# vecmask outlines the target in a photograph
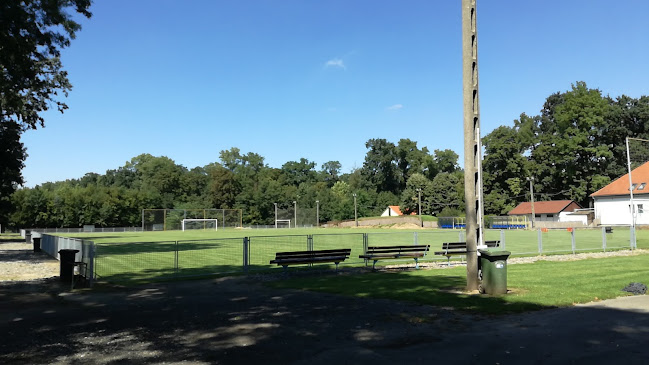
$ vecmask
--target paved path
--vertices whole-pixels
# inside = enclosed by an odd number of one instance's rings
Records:
[[[369,300],[293,290],[270,289],[248,278],[224,279],[149,285],[136,288],[87,293],[67,293],[54,280],[0,286],[0,363],[73,363],[106,364],[119,363],[260,364],[273,363],[296,364],[429,364],[436,361],[447,363],[515,364],[544,363],[646,363],[648,358],[649,318],[649,296],[629,297],[567,308],[496,317],[478,317],[437,308],[387,300]]]

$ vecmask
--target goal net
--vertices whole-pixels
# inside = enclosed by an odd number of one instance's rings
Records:
[[[275,228],[291,228],[291,220],[289,219],[279,219],[275,221]]]
[[[242,209],[142,209],[142,227],[144,231],[157,231],[182,230],[182,221],[186,219],[203,219],[216,220],[219,229],[242,228]]]
[[[182,231],[191,230],[212,230],[216,231],[218,228],[218,219],[182,219]]]

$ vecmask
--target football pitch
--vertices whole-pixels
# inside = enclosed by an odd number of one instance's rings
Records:
[[[446,257],[432,254],[441,248],[442,243],[464,241],[464,231],[447,229],[411,230],[387,229],[314,228],[310,229],[222,229],[218,231],[191,230],[185,231],[65,234],[65,236],[91,240],[96,244],[95,271],[99,279],[118,282],[136,281],[166,280],[176,277],[187,277],[214,274],[230,274],[278,268],[269,264],[277,252],[352,248],[351,255],[342,265],[365,265],[364,260],[357,257],[363,253],[365,246],[429,244],[431,252],[421,261],[446,261]],[[628,228],[615,227],[612,233],[604,234],[601,229],[575,229],[574,233],[566,229],[549,230],[545,232],[526,230],[485,230],[485,240],[501,240],[501,248],[511,252],[513,256],[525,256],[543,254],[567,254],[604,250],[604,238],[607,250],[626,249],[630,248],[630,232]],[[643,248],[649,246],[649,231],[638,231],[638,247]],[[410,260],[381,260],[378,264],[415,263]],[[244,237],[247,237],[247,257],[244,257]]]

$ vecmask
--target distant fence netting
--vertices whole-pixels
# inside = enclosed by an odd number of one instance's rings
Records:
[[[242,238],[232,238],[230,239],[208,239],[200,240],[178,241],[177,270],[177,275],[181,277],[186,277],[241,272],[244,267]]]
[[[303,208],[298,205],[296,210],[296,206],[278,207],[276,211],[276,220],[284,222],[285,221],[290,221],[290,228],[301,227],[312,227],[317,226],[317,215],[316,208]],[[285,225],[281,224],[283,225],[278,225],[278,227],[285,227]]]
[[[282,267],[270,263],[278,252],[304,251],[351,248],[350,257],[340,265],[359,266],[365,265],[365,260],[358,257],[370,246],[431,245],[428,254],[419,261],[447,261],[444,255],[435,255],[434,251],[441,251],[443,242],[465,242],[465,230],[448,230],[357,233],[341,233],[302,235],[257,236],[234,238],[149,242],[93,244],[89,241],[47,235],[43,235],[42,248],[55,257],[61,248],[72,248],[82,250],[76,260],[88,262],[89,267],[94,262],[94,271],[97,277],[110,282],[131,281],[153,281],[174,278],[278,269]],[[500,240],[500,248],[511,252],[513,256],[531,256],[631,249],[629,227],[616,227],[608,229],[602,228],[543,229],[533,230],[485,229],[485,240]],[[411,264],[413,259],[379,261],[378,265]],[[453,256],[450,261],[466,261],[464,256]],[[292,268],[309,267],[304,264]],[[331,264],[313,264],[324,267]]]
[[[142,229],[145,231],[157,231],[178,230],[182,230],[182,219],[217,219],[219,229],[232,228],[242,228],[242,209],[143,209],[142,214]]]
[[[440,228],[451,229],[465,229],[466,227],[466,219],[463,217],[438,217],[438,227]]]

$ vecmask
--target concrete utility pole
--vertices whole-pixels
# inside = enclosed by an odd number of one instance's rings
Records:
[[[278,216],[277,218],[278,208],[277,203],[272,203],[274,204],[275,214],[275,228],[277,228],[277,220]]]
[[[297,201],[293,201],[294,205],[294,218],[295,220],[294,224],[294,228],[297,228]]]
[[[421,212],[421,188],[417,188],[416,190],[418,191],[418,213],[420,220],[421,227],[423,227],[423,222]]]
[[[476,5],[476,0],[462,0],[462,38],[463,60],[463,93],[464,115],[464,157],[465,179],[466,225],[467,257],[467,291],[477,290],[479,285],[478,270],[478,249],[483,247],[483,210],[481,152],[478,73]]]
[[[530,182],[531,204],[531,216],[532,214],[531,220],[532,228],[536,227],[535,226],[535,217],[534,200],[534,196],[533,185],[534,177],[529,177],[525,178]]]
[[[356,198],[356,193],[353,193],[354,202],[354,206],[355,222],[355,226],[358,227],[357,209]]]

